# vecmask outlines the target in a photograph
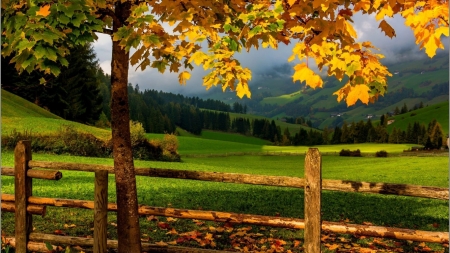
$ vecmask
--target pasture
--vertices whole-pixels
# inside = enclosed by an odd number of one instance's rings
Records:
[[[263,215],[303,218],[303,189],[233,184],[137,176],[137,182],[139,203],[152,206],[222,211]],[[357,224],[370,223],[375,225],[388,226],[434,231],[448,231],[448,201],[397,196],[323,191],[323,220],[332,221],[344,221]],[[357,180],[364,181],[402,183],[444,187],[448,187],[448,157],[393,157],[387,158],[323,156],[323,179]],[[171,163],[135,160],[136,167],[166,168],[203,171],[303,177],[304,156],[245,156],[213,157],[184,157],[181,163]],[[49,197],[93,200],[94,174],[63,170],[63,178],[59,181],[33,180],[33,195]],[[81,236],[92,236],[92,211],[76,209],[49,207],[47,217],[36,217],[33,224],[39,232],[52,233],[58,230],[68,235]],[[223,224],[212,222],[194,222],[190,220],[169,220],[159,217],[157,222],[151,217],[142,217],[141,222],[143,239],[152,242],[170,242],[177,239],[177,235],[159,226],[160,222],[169,223],[179,234],[195,230],[205,233],[215,227],[220,228]],[[297,253],[294,245],[296,240],[302,241],[303,232],[286,229],[261,230],[255,226],[252,231],[289,242],[284,246]],[[113,165],[112,159],[43,154],[35,154],[33,160],[70,162]],[[10,235],[14,228],[12,214],[2,213],[3,231]],[[2,193],[14,193],[13,178],[4,176],[2,180]],[[115,213],[109,213],[108,230],[109,238],[115,238]],[[342,237],[364,246],[373,243],[373,238],[363,239],[346,235]],[[2,157],[2,166],[13,166],[13,152],[3,152]],[[114,175],[109,175],[109,202],[115,202]],[[228,238],[224,238],[215,247],[225,249],[232,248]],[[440,253],[447,249],[439,244],[427,244],[430,248]],[[405,243],[404,250],[418,245]],[[179,245],[199,246],[191,243]]]
[[[302,189],[172,179],[137,176],[138,199],[140,204],[152,206],[222,211],[239,213],[300,218],[304,217],[304,195]],[[166,168],[170,169],[282,176],[303,177],[305,153],[309,147],[282,147],[269,145],[266,141],[246,136],[208,131],[203,131],[202,136],[193,136],[179,129],[179,151],[183,162],[160,162],[135,160],[136,167]],[[402,151],[410,148],[413,144],[366,144],[329,145],[317,146],[323,154],[323,179],[331,179],[410,184],[443,187],[448,187],[448,157],[401,157]],[[378,225],[433,231],[449,231],[449,214],[448,201],[400,196],[323,191],[323,220],[358,224],[367,223]],[[142,242],[169,243],[184,246],[222,249],[238,251],[249,247],[249,240],[255,240],[259,250],[272,247],[276,240],[284,242],[283,251],[301,252],[303,230],[279,229],[239,226],[223,229],[227,224],[216,222],[207,222],[156,217],[141,217]],[[14,130],[48,134],[59,130],[62,125],[70,125],[79,131],[90,133],[104,140],[110,139],[110,131],[63,120],[15,96],[2,91],[2,134],[7,134]],[[33,224],[37,232],[52,233],[88,237],[93,236],[93,214],[91,210],[48,207],[46,217],[33,217]],[[60,181],[33,180],[33,196],[75,199],[94,200],[94,174],[72,171],[62,171],[63,177]],[[342,249],[346,247],[369,247],[389,251],[394,247],[408,253],[420,249],[428,249],[438,252],[448,252],[448,246],[437,244],[425,244],[388,240],[383,240],[382,246],[379,239],[342,235],[323,234],[327,237],[323,244],[323,252],[335,252],[334,245],[339,242]],[[33,160],[95,164],[113,165],[113,159],[33,153]],[[194,241],[178,241],[182,233],[189,233],[196,230],[203,238],[213,234],[216,245],[202,245]],[[2,211],[2,232],[6,235],[14,234],[14,215]],[[1,181],[1,192],[11,195],[14,191],[14,177],[2,176]],[[115,213],[108,213],[108,238],[117,239]],[[2,150],[1,162],[4,167],[13,167],[14,157],[12,151]],[[342,149],[360,150],[365,157],[340,157],[335,155]],[[116,198],[114,176],[109,175],[108,201],[114,203]],[[375,158],[374,153],[384,149],[391,155],[387,158]],[[145,134],[148,139],[163,139],[162,134]],[[297,129],[290,131],[293,135],[300,125],[285,124]],[[249,232],[244,236],[236,236],[243,231]],[[231,114],[233,118],[239,115]],[[249,237],[250,230],[253,235]]]

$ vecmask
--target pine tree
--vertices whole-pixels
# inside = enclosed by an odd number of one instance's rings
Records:
[[[333,133],[332,137],[331,144],[337,144],[341,143],[341,138],[342,132],[340,127],[336,126]]]

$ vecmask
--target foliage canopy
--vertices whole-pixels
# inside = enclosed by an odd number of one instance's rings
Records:
[[[96,39],[95,32],[104,32],[112,34],[112,38],[127,50],[135,49],[130,58],[131,64],[143,70],[150,66],[161,71],[179,72],[179,80],[182,85],[191,77],[187,70],[199,65],[210,72],[203,78],[203,85],[207,88],[219,85],[224,89],[236,89],[238,97],[251,96],[248,85],[251,75],[250,69],[243,67],[234,55],[244,49],[248,51],[252,48],[269,47],[276,49],[279,43],[296,43],[289,61],[297,58],[302,62],[294,66],[293,81],[301,81],[312,87],[322,87],[323,79],[308,66],[308,59],[313,60],[321,71],[340,80],[347,78],[348,82],[334,93],[339,101],[345,100],[349,106],[360,100],[364,103],[372,102],[385,93],[389,71],[379,61],[383,57],[370,42],[356,42],[357,34],[353,26],[352,16],[356,13],[373,14],[379,22],[379,28],[389,37],[395,37],[395,31],[384,18],[399,14],[405,18],[405,24],[413,30],[416,41],[429,57],[433,57],[438,48],[444,48],[440,36],[448,36],[448,0],[400,0],[396,1],[386,0],[279,0],[275,1],[263,0],[232,0],[216,1],[194,0],[170,1],[132,1],[131,13],[124,21],[124,25],[113,34],[108,28],[112,27],[114,20],[123,18],[115,15],[114,9],[119,1],[103,0],[61,0],[57,1],[39,0],[6,0],[2,2],[3,16],[2,25],[3,55],[14,55],[12,61],[19,71],[24,69],[30,72],[35,69],[58,75],[60,67],[68,64],[66,57],[73,45],[88,43]],[[201,51],[206,46],[208,51]]]

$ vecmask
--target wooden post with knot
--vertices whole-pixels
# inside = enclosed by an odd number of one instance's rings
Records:
[[[322,184],[321,167],[322,169],[321,154],[317,148],[309,148],[305,158],[305,189],[304,193],[305,195],[304,199],[305,227],[304,235],[305,243],[305,253],[317,253],[321,252],[321,194]]]

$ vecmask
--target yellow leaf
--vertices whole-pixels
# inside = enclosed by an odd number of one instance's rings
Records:
[[[355,104],[356,103],[358,99],[365,104],[368,104],[369,100],[369,92],[370,90],[368,86],[363,84],[359,85],[352,86],[347,96],[346,100],[347,106],[351,106]]]
[[[189,80],[191,75],[189,72],[185,71],[183,71],[183,72],[179,74],[179,80],[180,84],[185,85],[187,80]]]
[[[196,65],[200,65],[201,63],[209,57],[204,53],[200,51],[195,52],[190,58],[189,61],[190,64],[193,60],[194,61]]]
[[[300,63],[302,64],[297,64],[294,68],[295,72],[293,76],[293,80],[294,82],[298,80],[301,82],[305,81],[307,85],[313,88],[320,87],[322,87],[323,83],[323,82],[320,76],[316,74],[311,70],[309,69],[305,63]]]
[[[385,32],[385,34],[391,38],[396,36],[395,30],[384,20],[383,19],[380,23],[379,28],[381,28],[381,30]]]
[[[40,11],[36,11],[36,15],[39,16],[39,15],[42,16],[46,17],[51,13],[49,9],[50,9],[50,5],[44,5],[46,6],[41,6],[39,10]]]
[[[168,244],[162,241],[154,243],[159,246],[168,246]]]
[[[236,88],[237,95],[239,98],[243,98],[244,94],[245,95],[249,98],[251,97],[251,95],[248,85],[244,84],[240,82],[240,84],[239,82]]]
[[[448,37],[449,35],[449,28],[447,27],[440,27],[435,30],[435,34],[436,38],[440,38],[442,34],[443,35]]]

